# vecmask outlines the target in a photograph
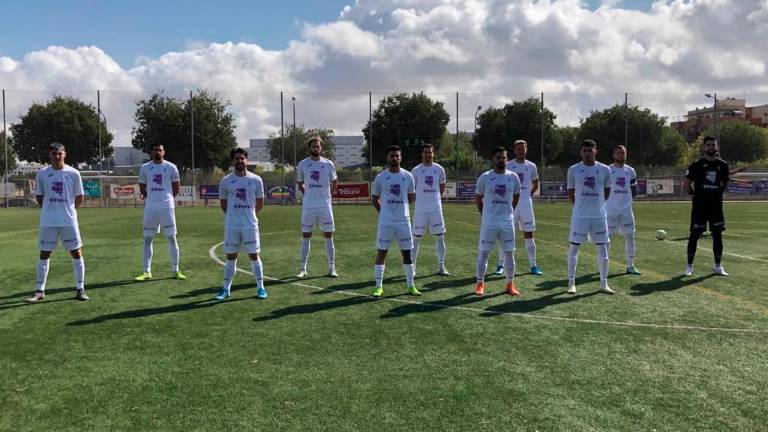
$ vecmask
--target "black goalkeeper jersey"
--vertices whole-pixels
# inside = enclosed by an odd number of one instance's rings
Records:
[[[729,181],[729,168],[726,162],[718,158],[713,161],[702,158],[690,165],[686,172],[685,177],[692,181],[694,193],[692,202],[696,205],[721,204],[723,193],[726,189]]]

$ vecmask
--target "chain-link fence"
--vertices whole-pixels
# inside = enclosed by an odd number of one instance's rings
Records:
[[[334,144],[328,153],[337,165],[341,186],[336,197],[338,202],[369,202],[371,179],[384,168],[383,149],[395,143],[406,149],[430,142],[437,148],[437,162],[445,167],[448,178],[446,200],[472,201],[475,178],[490,168],[489,153],[495,144],[510,148],[516,138],[528,140],[528,158],[539,166],[541,185],[538,198],[547,201],[564,199],[567,166],[578,161],[579,141],[588,136],[596,139],[603,162],[618,143],[627,146],[629,157],[627,163],[635,167],[639,178],[638,192],[640,199],[678,199],[686,196],[681,187],[685,167],[699,155],[695,140],[704,133],[719,136],[728,122],[737,120],[762,128],[768,127],[768,94],[650,94],[522,93],[422,92],[431,104],[405,106],[397,122],[387,121],[393,93],[328,93],[307,91],[262,93],[179,91],[142,92],[117,90],[39,91],[3,90],[3,140],[10,139],[14,146],[3,145],[3,151],[15,153],[19,161],[15,170],[5,169],[0,201],[5,206],[34,206],[34,174],[41,166],[27,161],[45,162],[45,150],[50,142],[63,141],[81,171],[89,207],[143,206],[138,193],[138,168],[150,158],[145,151],[148,143],[161,142],[166,146],[166,158],[179,166],[182,175],[179,205],[217,205],[218,183],[228,168],[227,149],[236,145],[248,149],[251,169],[263,177],[269,204],[288,204],[300,202],[292,165],[306,154],[304,142],[300,142],[296,130],[330,130]],[[746,173],[737,175],[728,190],[729,198],[768,199],[768,171],[768,167],[753,161]],[[76,112],[61,109],[53,120],[22,123],[22,119],[31,116],[33,107],[50,107],[60,100],[80,102],[86,109]],[[736,147],[722,140],[721,153],[726,160],[737,154]],[[383,121],[383,127],[366,129],[370,121]],[[419,161],[409,157],[403,167],[409,169]],[[212,107],[211,100],[221,102],[221,112]],[[12,158],[4,157],[4,164],[14,166]],[[433,116],[437,106],[446,115]],[[231,131],[222,131],[221,124],[228,124]],[[437,123],[440,133],[431,133]]]

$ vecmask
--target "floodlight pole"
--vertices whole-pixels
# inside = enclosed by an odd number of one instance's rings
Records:
[[[280,95],[281,121],[281,136],[282,158],[282,165],[281,170],[282,174],[281,179],[281,193],[282,205],[285,205],[284,189],[285,187],[285,137],[284,112],[284,106],[283,93],[281,90]]]
[[[482,108],[482,106],[478,105],[477,109],[474,115],[474,132],[473,139],[476,139],[477,133],[477,118],[479,113]],[[478,153],[479,152],[475,151],[474,166],[474,176],[476,180],[478,176],[477,173],[477,165]]]
[[[192,206],[195,206],[195,167],[195,160],[194,125],[194,112],[193,93],[190,89],[189,96],[190,113],[191,139],[191,165],[192,177],[193,197]]]
[[[369,117],[368,130],[369,135],[368,137],[369,151],[369,155],[370,175],[369,173],[370,182],[373,182],[373,139],[372,116],[372,92],[369,92]]]
[[[297,156],[297,136],[296,113],[296,98],[292,96],[293,120],[293,160],[294,176],[296,175],[297,163],[298,165]]]
[[[5,189],[8,182],[9,173],[8,172],[8,147],[7,138],[6,115],[5,89],[2,89],[3,131],[4,160],[4,181],[3,188]],[[5,204],[8,209],[10,200],[8,196],[6,196]],[[7,190],[5,190],[3,195],[7,195]]]

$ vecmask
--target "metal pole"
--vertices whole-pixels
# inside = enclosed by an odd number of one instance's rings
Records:
[[[372,94],[373,93],[369,92],[369,121],[368,125],[369,135],[368,139],[369,149],[369,156],[370,172],[369,176],[370,182],[373,182],[373,140],[372,117]]]
[[[3,128],[3,140],[5,161],[4,164],[4,183],[3,188],[5,189],[8,182],[9,173],[8,172],[8,147],[7,138],[6,115],[5,89],[2,89],[2,94]],[[5,203],[7,208],[9,208],[10,197],[6,196],[6,200]],[[3,195],[7,195],[7,190],[5,190]]]
[[[296,114],[295,97],[292,97],[293,109],[293,138],[294,136],[293,143],[293,157],[294,177],[296,173],[296,168],[298,163],[297,158],[297,135]]]
[[[456,131],[454,156],[455,162],[456,179],[457,183],[457,188],[458,190],[459,174],[459,160],[458,156],[459,152],[459,92],[456,92]]]
[[[624,109],[624,145],[628,150],[628,93],[625,92]]]
[[[476,139],[477,133],[477,118],[478,114],[482,108],[482,106],[478,105],[477,109],[474,116],[474,132],[473,139]],[[473,166],[474,172],[474,177],[476,180],[478,176],[477,169],[478,154],[477,150],[475,150],[475,154]]]
[[[718,149],[720,144],[719,142],[719,138],[718,117],[719,117],[718,110],[718,102],[717,93],[714,93],[714,117],[715,115],[714,122],[714,127],[715,137],[717,141],[718,145]]]
[[[281,121],[281,136],[282,158],[282,165],[281,190],[282,204],[285,205],[285,198],[283,193],[285,184],[285,139],[284,116],[284,108],[283,93],[281,90],[280,95]]]
[[[540,139],[540,149],[541,155],[540,168],[543,169],[545,164],[544,147],[544,94],[545,93],[541,92],[540,97]]]
[[[103,165],[102,139],[101,117],[100,94],[100,90],[97,90],[97,111],[98,133],[98,138],[99,160],[99,177],[102,177]]]
[[[192,206],[195,207],[195,198],[194,200],[195,192],[195,154],[194,131],[194,111],[193,94],[191,89],[189,93],[190,116],[191,128],[190,132],[191,142],[191,169],[192,177],[193,197]]]

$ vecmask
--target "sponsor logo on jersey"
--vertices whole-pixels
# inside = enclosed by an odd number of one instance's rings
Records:
[[[313,170],[310,175],[310,177],[313,181],[318,182],[320,181],[320,171],[314,170]]]
[[[584,178],[584,186],[590,189],[594,190],[596,186],[595,176],[589,176]]]
[[[707,182],[714,184],[716,182],[717,172],[715,171],[707,171],[706,178]]]
[[[624,177],[617,177],[616,180],[616,185],[622,188],[625,188],[626,186],[626,178]]]
[[[153,184],[162,185],[162,181],[163,177],[162,174],[153,174],[152,176],[152,180]]]
[[[391,194],[395,196],[401,196],[401,185],[398,183],[394,183],[390,185],[390,194]]]
[[[433,186],[434,188],[434,177],[430,175],[429,176],[425,176],[424,181],[426,185],[432,188]]]
[[[241,200],[241,201],[245,202],[247,198],[246,189],[244,188],[236,188],[235,195],[236,198]]]
[[[505,197],[506,195],[507,190],[506,189],[506,185],[502,184],[497,184],[494,189],[494,193],[502,197]]]
[[[64,182],[60,181],[53,181],[51,187],[52,192],[53,192],[59,195],[63,195],[64,186]]]

